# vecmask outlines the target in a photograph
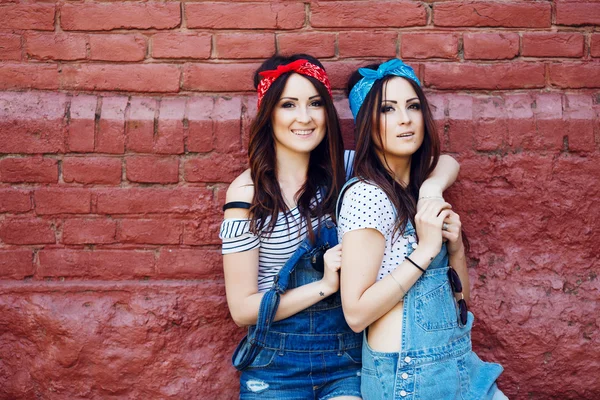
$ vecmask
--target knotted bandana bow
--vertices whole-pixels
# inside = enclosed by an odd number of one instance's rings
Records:
[[[368,68],[359,68],[359,73],[364,77],[351,89],[349,96],[350,106],[355,122],[359,111],[367,95],[376,81],[390,75],[402,77],[409,79],[415,82],[420,86],[421,84],[411,67],[405,64],[400,59],[393,59],[381,64],[376,71]]]
[[[311,63],[308,60],[300,59],[285,65],[280,65],[274,70],[268,70],[260,72],[259,75],[263,77],[259,84],[257,89],[258,97],[258,108],[260,106],[262,99],[274,81],[283,74],[292,71],[303,75],[310,76],[320,81],[326,88],[331,97],[332,94],[329,80],[325,70],[316,65]]]

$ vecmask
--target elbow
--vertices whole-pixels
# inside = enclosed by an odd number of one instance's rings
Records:
[[[355,333],[359,333],[361,332],[368,327],[368,325],[366,321],[362,318],[359,317],[361,316],[357,313],[346,313],[345,311],[345,318],[347,323],[351,330],[355,332]]]
[[[244,313],[230,309],[231,318],[236,325],[241,328],[247,327],[253,324],[250,322],[248,316],[244,315]]]

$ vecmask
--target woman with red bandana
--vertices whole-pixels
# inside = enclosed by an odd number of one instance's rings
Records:
[[[258,96],[258,113],[251,126],[249,145],[250,168],[234,180],[227,192],[225,216],[220,233],[223,242],[224,266],[227,300],[232,317],[238,326],[248,326],[248,334],[236,349],[233,358],[234,366],[242,371],[240,379],[240,399],[360,399],[360,376],[362,336],[353,332],[344,320],[338,288],[341,248],[337,243],[337,232],[332,218],[338,194],[347,177],[344,168],[344,153],[337,113],[334,107],[328,77],[320,62],[309,55],[295,55],[290,57],[275,56],[265,61],[255,74],[254,81]],[[449,157],[438,171],[446,171],[423,186],[432,194],[437,195],[454,180],[458,169],[456,162]]]

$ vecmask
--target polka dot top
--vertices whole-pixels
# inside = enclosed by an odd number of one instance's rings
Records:
[[[377,281],[382,279],[404,261],[405,257],[409,254],[408,247],[416,248],[416,238],[414,229],[411,224],[400,237],[397,233],[392,241],[392,236],[396,216],[393,204],[382,189],[372,183],[360,181],[351,186],[346,192],[343,198],[338,223],[338,235],[340,243],[344,234],[353,230],[370,228],[378,230],[385,238],[385,248],[382,263],[377,277]]]

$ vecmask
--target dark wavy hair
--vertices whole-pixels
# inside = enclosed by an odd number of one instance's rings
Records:
[[[376,81],[372,87],[358,113],[356,120],[355,135],[356,151],[353,170],[355,174],[360,180],[372,182],[383,190],[394,206],[397,214],[393,236],[399,232],[403,235],[408,219],[414,224],[419,188],[436,166],[440,155],[440,145],[437,131],[428,102],[421,87],[414,81],[407,79],[415,91],[420,102],[424,123],[424,139],[422,144],[416,152],[412,155],[410,173],[410,182],[402,184],[396,181],[389,171],[389,166],[385,157],[383,136],[379,129],[381,118],[380,109],[387,83],[393,76],[388,76]],[[350,77],[347,86],[347,94],[363,77],[356,70]],[[380,64],[372,64],[365,67],[376,71]],[[379,148],[383,154],[383,163],[377,152]]]
[[[271,119],[289,77],[293,72],[283,74],[273,83],[264,96],[256,116],[251,125],[248,152],[252,180],[254,185],[254,194],[250,211],[251,217],[250,230],[256,234],[261,231],[267,233],[272,232],[280,212],[288,213],[290,211],[285,202],[277,178],[275,142]],[[343,146],[338,115],[332,99],[324,85],[314,77],[302,75],[311,82],[321,97],[326,111],[326,136],[310,155],[306,182],[296,194],[298,209],[307,226],[308,236],[313,241],[315,236],[312,227],[311,218],[318,218],[320,222],[328,214],[335,218],[335,205],[338,194],[345,180],[343,160]],[[256,89],[261,79],[259,72],[276,69],[280,65],[284,65],[303,58],[324,69],[321,63],[312,56],[304,54],[296,54],[288,57],[274,56],[266,60],[254,74],[254,85]]]

